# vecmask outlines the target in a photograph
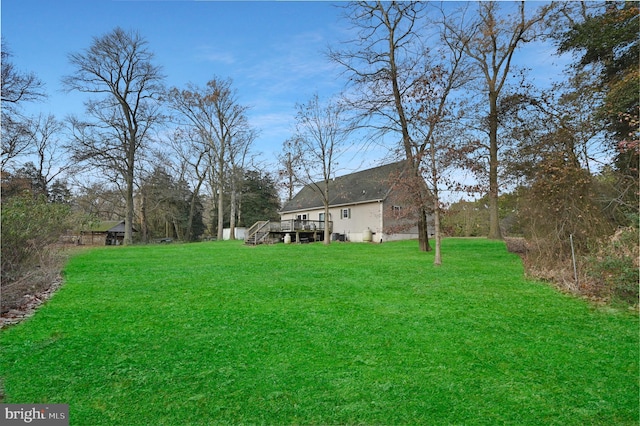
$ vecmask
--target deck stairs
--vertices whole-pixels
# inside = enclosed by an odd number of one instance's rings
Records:
[[[318,236],[322,234],[325,225],[323,221],[319,221],[294,219],[283,219],[285,220],[265,221],[258,221],[247,231],[245,239],[245,244],[252,245],[257,245],[267,243],[275,243],[286,238],[286,234],[290,234],[298,242],[308,241],[310,239],[313,241],[317,240]],[[329,222],[329,229],[332,230],[332,222]]]
[[[249,229],[245,238],[245,244],[256,245],[264,243],[269,241],[270,229],[270,221],[258,221]]]

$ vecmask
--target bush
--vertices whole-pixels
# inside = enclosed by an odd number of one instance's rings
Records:
[[[16,306],[23,295],[44,290],[51,284],[52,276],[58,274],[59,258],[57,251],[51,249],[52,244],[56,242],[68,226],[68,220],[70,209],[66,204],[49,203],[44,196],[35,197],[30,194],[24,194],[3,200],[1,206],[1,235],[2,239],[1,256],[2,312]]]
[[[639,250],[638,246],[639,236],[638,228],[629,227],[620,229],[604,244],[593,255],[586,258],[586,271],[589,278],[595,281],[594,285],[601,291],[602,295],[606,296],[615,301],[623,302],[632,305],[637,305],[639,301],[639,282],[640,278],[639,269]]]

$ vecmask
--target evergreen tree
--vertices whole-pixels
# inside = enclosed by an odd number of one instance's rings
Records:
[[[261,220],[279,220],[279,215],[278,211],[280,206],[276,184],[269,174],[264,174],[259,171],[251,170],[245,171],[242,193],[241,224],[248,227]]]
[[[639,147],[638,143],[639,105],[640,80],[639,76],[640,50],[638,42],[638,2],[607,2],[599,14],[587,16],[585,20],[572,26],[570,30],[560,36],[559,52],[573,52],[581,55],[573,67],[579,70],[592,65],[599,73],[599,88],[605,98],[599,112],[600,117],[605,120],[605,126],[613,135],[613,148],[617,151],[614,163],[618,170],[628,175],[637,176]]]

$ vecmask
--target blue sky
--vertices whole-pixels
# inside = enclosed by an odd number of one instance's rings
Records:
[[[163,66],[167,86],[184,87],[188,82],[203,86],[214,76],[232,79],[240,103],[250,107],[248,114],[250,123],[260,132],[254,147],[266,160],[274,162],[284,140],[292,135],[296,103],[306,103],[316,91],[322,99],[337,94],[344,86],[338,70],[324,55],[326,48],[348,38],[349,23],[339,17],[344,11],[334,3],[319,1],[296,2],[292,1],[233,1],[151,0],[147,1],[113,0],[1,0],[2,36],[13,54],[12,60],[18,69],[33,72],[46,83],[47,101],[30,106],[30,112],[53,113],[59,120],[71,113],[82,115],[84,94],[62,92],[61,78],[73,71],[67,60],[67,54],[88,48],[93,38],[101,36],[118,26],[139,31],[156,55],[156,64]],[[550,46],[528,46],[520,56],[535,72],[537,78],[547,81],[556,78],[560,68]],[[371,160],[357,165],[375,165],[379,159],[374,156]]]
[[[31,105],[30,109],[54,114],[61,119],[69,113],[82,113],[84,94],[62,93],[61,77],[73,72],[66,55],[87,48],[94,37],[103,35],[117,26],[138,31],[149,41],[149,48],[156,54],[156,64],[163,66],[167,85],[182,87],[189,82],[204,86],[213,77],[231,78],[238,93],[239,102],[250,107],[249,116],[252,125],[261,131],[255,148],[268,155],[272,152],[279,152],[282,142],[291,135],[295,104],[307,102],[316,90],[322,96],[336,95],[343,87],[336,77],[337,71],[323,53],[327,46],[341,38],[344,22],[339,19],[341,9],[328,2],[299,2],[137,1],[80,0],[2,0],[2,36],[13,55],[12,61],[20,70],[33,72],[45,83],[49,98],[45,103]]]

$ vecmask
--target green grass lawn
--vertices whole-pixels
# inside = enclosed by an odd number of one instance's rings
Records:
[[[1,332],[0,376],[3,380],[6,403],[69,403],[71,425],[330,424],[402,425],[415,424],[612,425],[639,424],[639,324],[637,315],[593,305],[524,278],[520,258],[506,252],[504,244],[480,239],[450,239],[443,241],[444,266],[434,268],[432,254],[419,253],[416,242],[362,244],[243,246],[238,241],[181,245],[99,248],[76,255],[66,267],[64,287],[30,320]]]

